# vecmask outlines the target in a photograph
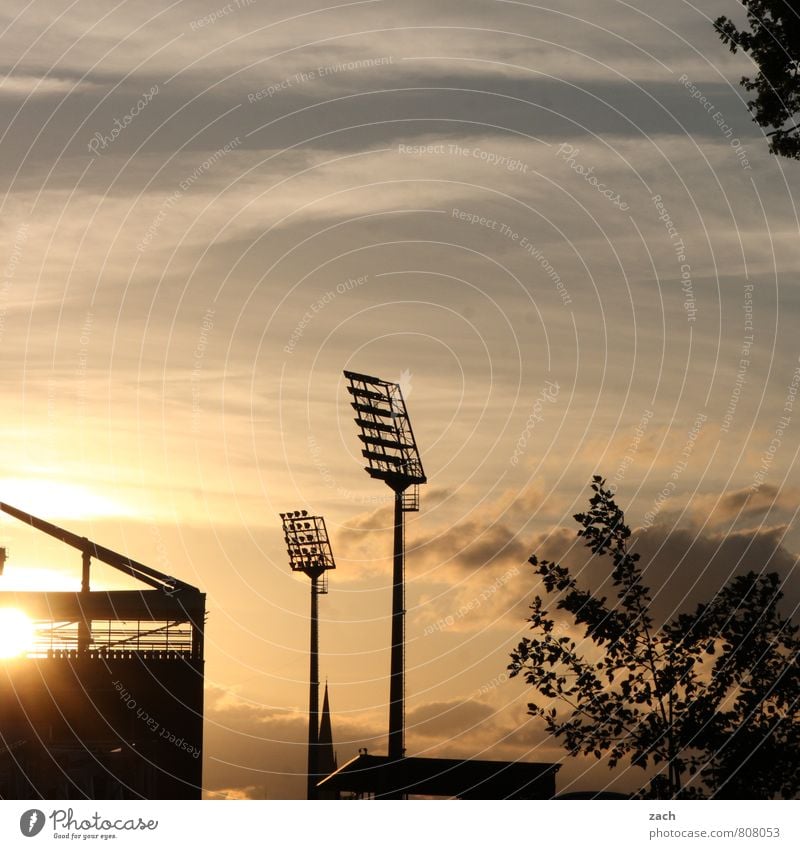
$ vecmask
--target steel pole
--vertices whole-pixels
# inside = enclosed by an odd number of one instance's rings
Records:
[[[308,732],[308,775],[307,796],[309,800],[317,798],[318,766],[319,701],[318,639],[318,596],[317,587],[318,575],[311,573],[310,653],[309,727]]]
[[[391,639],[391,663],[388,754],[390,758],[402,758],[405,751],[404,738],[404,559],[403,516],[402,491],[395,491],[394,552],[393,569],[392,616]]]

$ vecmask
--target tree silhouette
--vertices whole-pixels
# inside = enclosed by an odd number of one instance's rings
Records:
[[[760,70],[755,78],[743,77],[740,84],[748,91],[756,91],[756,97],[748,103],[755,122],[761,126],[773,128],[766,134],[770,139],[770,152],[792,158],[800,158],[800,130],[796,119],[800,111],[800,85],[797,80],[800,66],[800,14],[797,3],[784,0],[740,0],[746,9],[749,29],[739,30],[729,18],[721,16],[715,20],[714,25],[720,37],[734,54],[739,48],[749,54]]]
[[[751,573],[733,578],[711,601],[658,627],[653,619],[651,591],[644,585],[639,553],[630,550],[631,533],[603,478],[594,476],[589,512],[577,514],[578,534],[596,557],[610,559],[610,581],[616,591],[615,601],[580,588],[566,567],[532,556],[530,561],[556,608],[586,633],[582,639],[567,635],[539,595],[532,601],[530,623],[536,637],[523,639],[511,655],[510,676],[522,675],[544,698],[528,705],[528,713],[545,721],[548,732],[560,740],[570,755],[606,756],[611,769],[625,760],[652,773],[649,783],[637,795],[652,798],[791,798],[800,788],[800,685],[797,668],[798,628],[779,614],[780,580],[776,573]]]

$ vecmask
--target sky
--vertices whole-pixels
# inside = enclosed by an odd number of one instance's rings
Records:
[[[428,478],[407,531],[407,753],[560,762],[559,789],[632,789],[642,784],[642,772],[569,758],[526,713],[528,687],[505,672],[538,585],[527,559],[533,552],[574,565],[589,585],[603,576],[585,558],[572,515],[586,506],[592,474],[605,476],[630,522],[660,616],[691,608],[739,572],[769,568],[786,579],[785,612],[797,606],[799,405],[797,164],[771,156],[738,82],[753,66],[720,43],[711,22],[722,13],[744,23],[738,2],[526,2],[511,0],[308,2],[10,2],[0,10],[0,233],[0,386],[6,437],[0,447],[0,498],[207,591],[205,792],[209,798],[295,798],[304,795],[309,583],[289,571],[278,512],[303,508],[326,517],[338,565],[321,605],[321,670],[329,683],[339,764],[364,748],[386,752],[392,519],[389,489],[366,475],[342,373],[345,368],[401,383]],[[74,552],[3,519],[0,536],[10,552],[2,587],[77,588],[81,572]],[[95,587],[122,585],[98,566]]]

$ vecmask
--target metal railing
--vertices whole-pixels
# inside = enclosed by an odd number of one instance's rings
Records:
[[[144,652],[150,658],[161,657],[167,659],[192,653],[192,626],[186,622],[158,622],[95,620],[91,624],[90,638],[84,654],[92,657],[129,655],[135,653],[140,657]],[[40,621],[35,623],[33,642],[25,654],[29,657],[52,658],[78,656],[79,622]]]

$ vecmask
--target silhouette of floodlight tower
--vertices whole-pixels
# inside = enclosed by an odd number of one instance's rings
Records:
[[[362,374],[344,371],[355,412],[355,423],[360,428],[359,438],[364,445],[362,454],[368,462],[365,469],[371,477],[385,482],[394,491],[394,526],[390,693],[388,754],[390,758],[402,758],[405,752],[404,729],[405,675],[404,634],[405,597],[404,574],[404,514],[419,510],[419,485],[427,482],[400,385]]]
[[[328,593],[327,571],[336,568],[323,516],[310,516],[306,510],[280,513],[291,570],[306,574],[311,580],[310,624],[310,676],[308,744],[308,770],[307,799],[317,799],[316,785],[322,777],[319,772],[319,668],[318,661],[319,647],[318,596]]]

